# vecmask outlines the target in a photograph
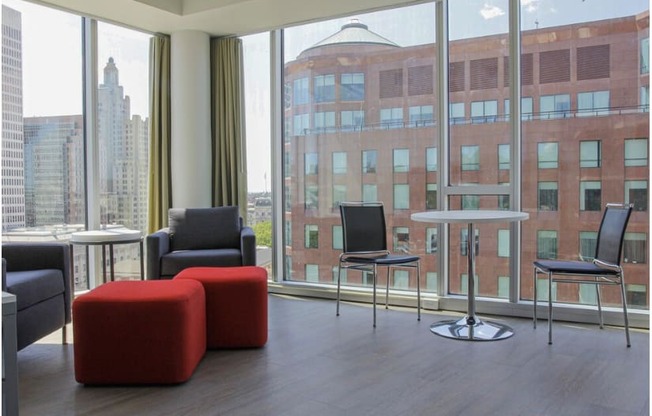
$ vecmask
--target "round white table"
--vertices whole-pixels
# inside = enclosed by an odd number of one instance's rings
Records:
[[[411,214],[411,219],[418,222],[439,223],[461,223],[468,224],[467,253],[468,281],[468,300],[467,315],[461,319],[441,321],[432,324],[430,328],[431,332],[444,337],[463,340],[478,341],[488,341],[508,338],[513,335],[513,329],[506,325],[482,320],[477,317],[475,303],[475,276],[474,223],[514,222],[529,219],[529,214],[523,212],[499,210],[453,210],[451,211],[430,211]]]
[[[143,243],[142,232],[138,230],[134,230],[123,228],[118,228],[114,229],[96,230],[73,232],[69,243],[73,244],[90,246],[93,245],[102,245],[102,260],[103,280],[106,284],[106,246],[109,246],[110,262],[110,277],[112,282],[114,279],[113,246],[116,244],[122,244],[139,243],[140,255],[140,270],[141,280],[144,280]]]

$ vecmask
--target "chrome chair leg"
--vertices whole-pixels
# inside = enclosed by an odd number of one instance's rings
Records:
[[[417,301],[418,321],[422,320],[421,319],[421,307],[420,286],[420,262],[417,262]]]
[[[552,343],[552,322],[553,318],[552,297],[552,275],[549,271],[548,276],[548,344],[551,345]]]
[[[385,308],[386,309],[388,309],[388,298],[390,283],[390,273],[391,267],[387,267],[386,291]]]
[[[627,306],[626,296],[624,282],[624,275],[621,270],[620,281],[621,291],[623,310],[624,316],[624,320],[626,336],[627,347],[631,347],[629,328],[629,323],[628,319]]]
[[[340,296],[341,276],[341,272],[342,268],[341,266],[341,262],[340,260],[338,267],[337,291],[336,302],[336,316],[339,316],[339,310]]]
[[[376,325],[376,296],[377,276],[377,266],[375,263],[373,266],[373,326],[375,329]]]
[[[533,328],[536,329],[537,321],[537,279],[538,273],[536,267],[534,268],[533,277],[533,306],[534,304],[533,311]]]
[[[600,284],[595,284],[596,288],[596,296],[598,309],[599,317],[599,325],[600,329],[604,329],[603,316],[601,304],[601,295]],[[599,277],[596,277],[595,280],[598,281]]]

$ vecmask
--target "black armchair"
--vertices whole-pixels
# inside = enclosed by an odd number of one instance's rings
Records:
[[[256,264],[256,245],[254,231],[249,227],[243,226],[237,206],[208,208],[174,208],[169,210],[169,226],[151,234],[146,237],[147,262],[147,279],[170,279],[184,269],[190,267],[221,267],[252,266]]]
[[[43,337],[59,329],[63,329],[63,343],[66,343],[66,330],[65,325],[71,322],[71,305],[73,292],[71,267],[70,248],[67,243],[2,243],[2,290],[15,295],[17,303],[17,349],[21,350]]]

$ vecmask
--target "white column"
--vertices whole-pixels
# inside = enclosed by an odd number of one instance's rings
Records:
[[[211,207],[211,136],[210,93],[210,39],[207,33],[196,31],[182,31],[171,34],[171,166],[173,207]]]

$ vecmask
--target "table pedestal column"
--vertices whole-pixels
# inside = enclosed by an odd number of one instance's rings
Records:
[[[461,319],[436,322],[430,326],[430,330],[435,334],[445,337],[463,340],[478,341],[487,341],[505,339],[510,337],[514,334],[512,328],[506,325],[493,322],[479,320],[476,314],[475,301],[475,237],[473,224],[469,222],[467,232],[467,261],[468,275],[467,296],[468,300],[467,311],[467,315]]]

